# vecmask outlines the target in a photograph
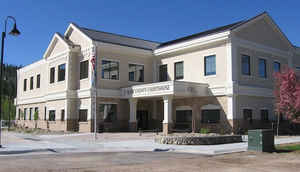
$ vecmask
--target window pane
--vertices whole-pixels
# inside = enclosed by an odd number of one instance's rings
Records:
[[[252,123],[252,110],[250,109],[245,109],[243,110],[243,114],[244,120],[250,121],[248,122]]]
[[[191,123],[192,121],[192,110],[176,110],[176,123]]]
[[[211,56],[206,56],[205,59],[205,67],[204,65],[205,71],[205,75],[215,75],[216,73],[216,59],[215,57],[217,56],[213,55]]]
[[[39,88],[40,88],[40,74],[38,74],[37,77],[37,83],[36,87]]]
[[[87,59],[86,61],[84,61],[80,62],[80,80],[83,79],[88,78],[88,66],[89,64]]]
[[[242,55],[242,74],[245,75],[250,75],[250,56],[244,55]]]
[[[264,59],[259,59],[259,76],[265,78],[266,78],[267,74],[266,73],[266,60]]]
[[[100,114],[104,121],[105,122],[112,122],[116,120],[117,120],[117,105],[115,104],[101,104],[100,107]]]
[[[49,121],[55,121],[55,110],[50,110],[49,113]]]
[[[65,110],[63,108],[61,111],[61,121],[64,121],[65,119]]]
[[[35,78],[31,77],[30,78],[30,90],[34,89],[33,88],[33,79]]]
[[[50,83],[54,83],[55,77],[55,68],[53,67],[51,68],[50,69]]]
[[[102,78],[105,79],[115,80],[119,80],[119,62],[117,62],[106,60],[102,60]]]
[[[58,66],[58,81],[64,81],[65,79],[65,64],[62,64]]]
[[[87,114],[88,110],[86,109],[80,109],[79,112],[79,122],[86,122],[87,120]]]
[[[274,72],[280,72],[280,63],[278,62],[274,62]]]
[[[129,64],[129,81],[142,82],[144,82],[144,66],[142,65],[133,64]]]
[[[24,120],[26,120],[27,110],[27,108],[24,108]]]
[[[32,120],[32,108],[30,108],[29,111],[29,120]]]
[[[261,110],[261,120],[266,122],[269,121],[268,114],[268,110]]]
[[[220,110],[203,110],[201,114],[202,118],[202,120],[201,118],[202,123],[218,123],[220,120]]]
[[[27,79],[24,79],[24,82],[23,87],[24,85],[23,90],[26,91],[27,89]]]
[[[184,77],[184,75],[183,62],[178,62],[173,65],[175,65],[174,69],[175,67],[175,73],[174,71],[175,75],[175,79],[183,79]]]
[[[160,82],[167,81],[168,80],[167,65],[160,65],[159,72],[159,78]]]

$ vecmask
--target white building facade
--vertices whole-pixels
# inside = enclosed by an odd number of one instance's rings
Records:
[[[197,132],[202,128],[207,128],[211,131],[225,133],[235,132],[252,128],[269,128],[271,123],[275,119],[273,89],[273,73],[280,71],[285,65],[299,70],[300,64],[300,49],[292,45],[272,19],[267,13],[263,13],[253,18],[192,35],[167,42],[161,43],[83,28],[71,23],[63,36],[56,32],[41,60],[18,70],[18,86],[16,101],[18,125],[28,127],[35,127],[53,130],[92,132],[94,128],[94,116],[96,115],[97,130],[102,131],[116,131],[161,130],[166,134],[171,132],[184,130]],[[93,79],[93,59],[95,59],[96,79]],[[39,119],[34,118],[35,111]]]

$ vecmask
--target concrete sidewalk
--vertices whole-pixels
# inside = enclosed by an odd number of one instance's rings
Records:
[[[4,132],[2,137],[3,143],[3,148],[0,149],[0,155],[33,154],[56,153],[94,152],[126,152],[149,151],[156,152],[163,151],[200,154],[209,155],[215,155],[229,153],[247,151],[247,142],[229,144],[215,145],[168,145],[155,143],[153,139],[155,135],[154,133],[147,133],[140,136],[136,133],[110,133],[98,134],[98,139],[95,141],[92,133],[86,133],[62,135],[35,135],[10,132]],[[275,144],[279,144],[300,142],[300,136],[296,137],[291,137],[275,138]]]

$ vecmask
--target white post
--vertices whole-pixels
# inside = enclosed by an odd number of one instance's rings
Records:
[[[164,112],[163,129],[163,133],[166,135],[172,132],[171,129],[172,129],[172,125],[173,121],[172,120],[172,103],[173,97],[171,96],[165,96],[163,97],[164,107]]]
[[[136,116],[137,106],[137,99],[129,99],[130,107],[130,118],[129,122],[132,123],[137,122]]]

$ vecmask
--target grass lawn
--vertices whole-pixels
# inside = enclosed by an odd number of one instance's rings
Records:
[[[300,155],[300,143],[294,143],[292,144],[284,144],[276,146],[276,150],[281,151],[290,152],[299,153]]]

